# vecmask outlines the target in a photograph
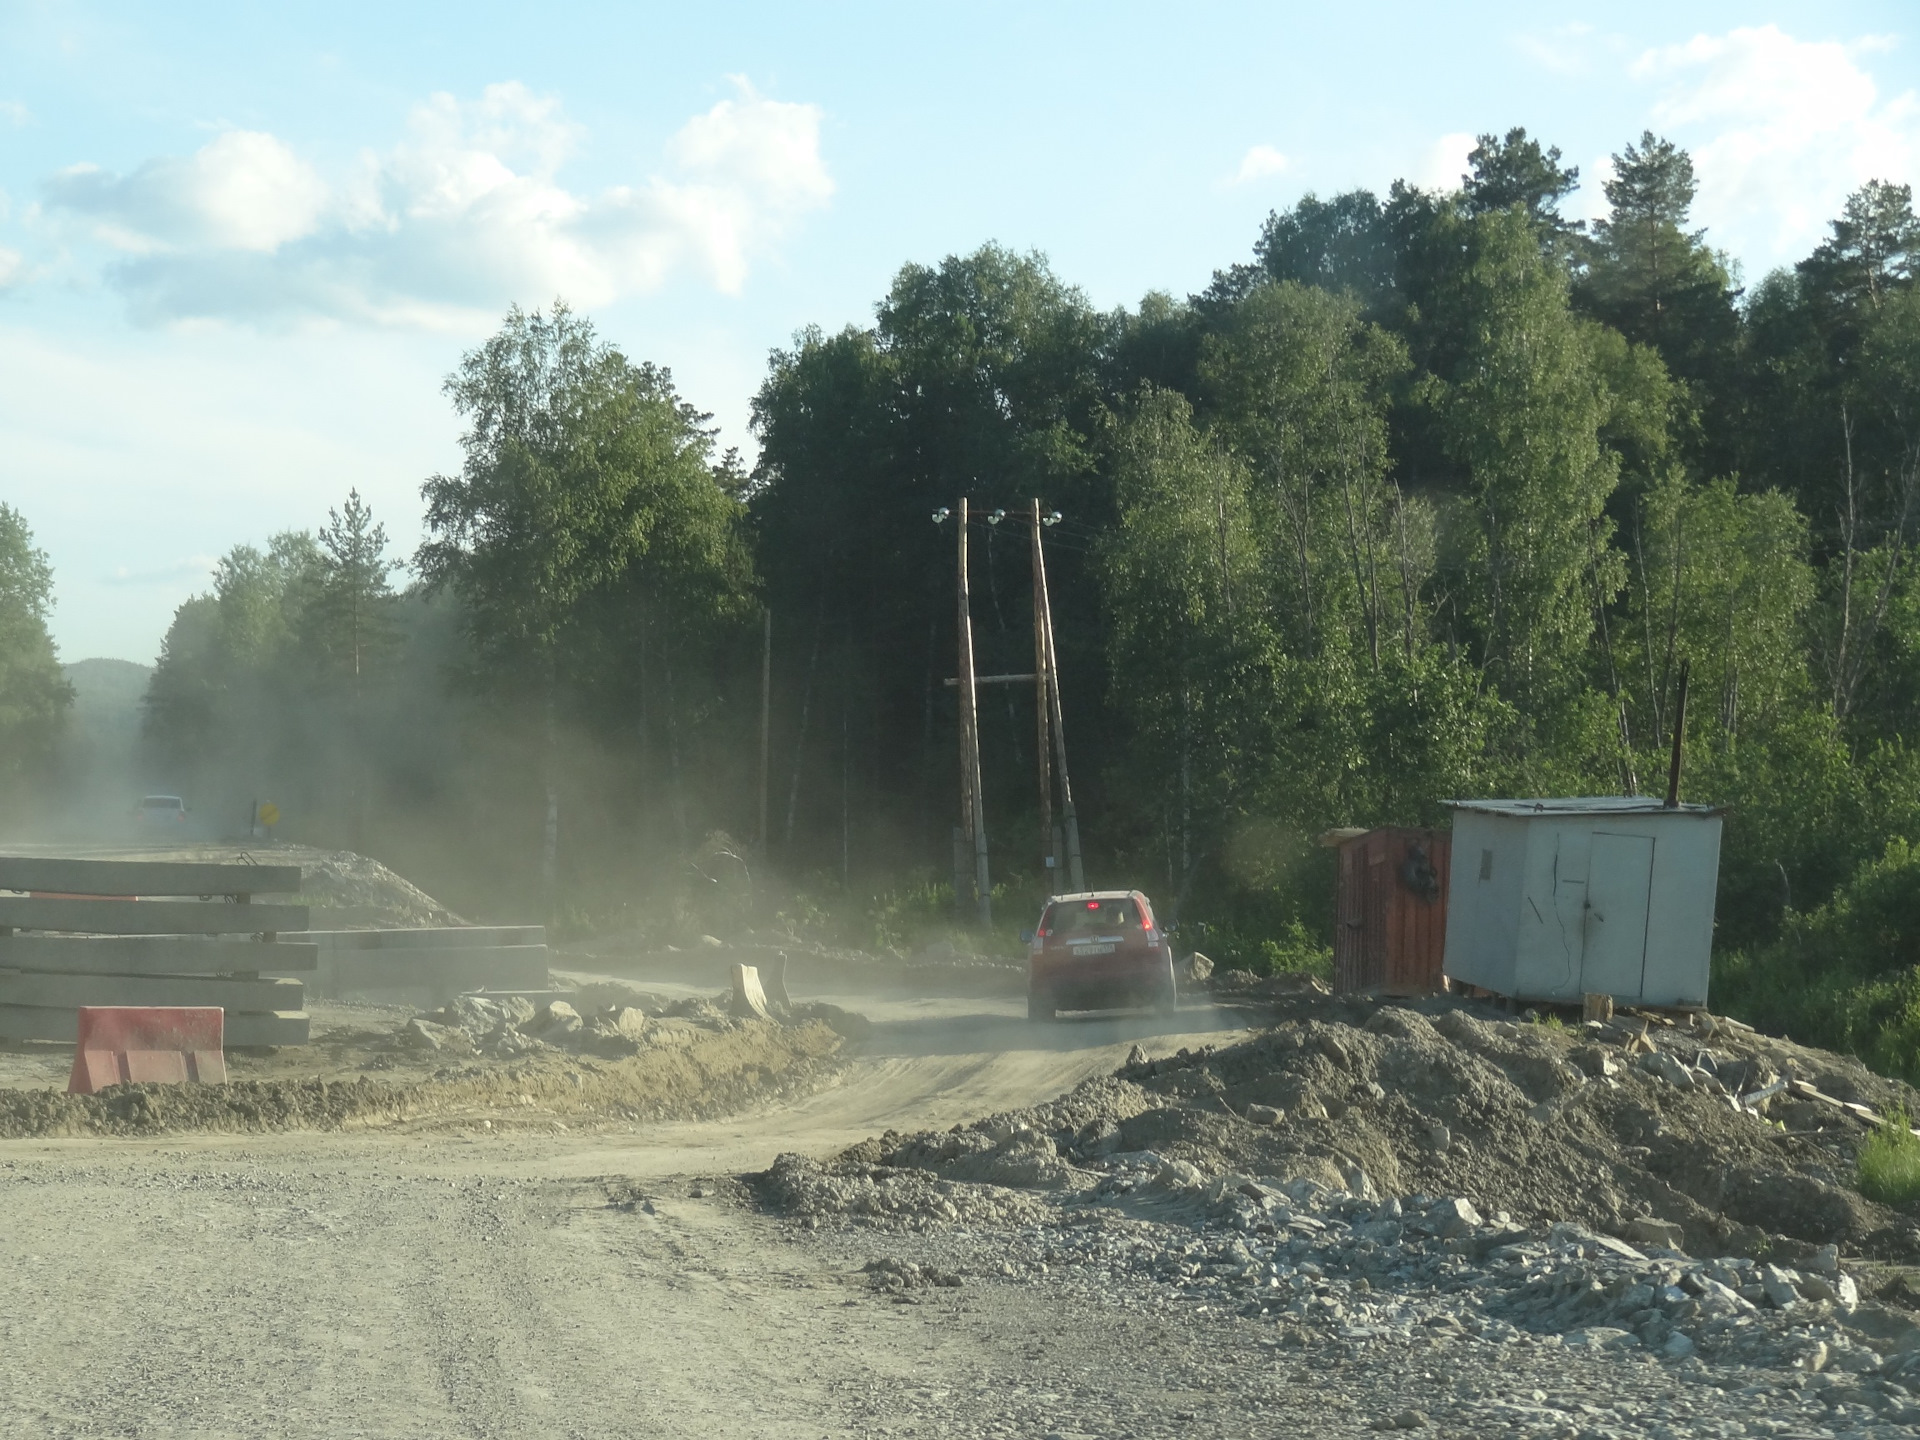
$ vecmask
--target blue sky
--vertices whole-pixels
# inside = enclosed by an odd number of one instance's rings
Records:
[[[1754,277],[1809,250],[1849,189],[1874,176],[1912,183],[1920,166],[1920,57],[1911,4],[1620,5],[1584,12],[1505,4],[861,5],[73,5],[0,2],[0,495],[25,513],[56,567],[55,633],[64,657],[153,658],[172,612],[231,545],[318,523],[356,485],[406,550],[418,540],[418,482],[457,463],[456,429],[438,382],[507,307],[566,295],[632,354],[662,363],[744,449],[748,401],[772,349],[805,324],[865,323],[896,268],[997,241],[1041,251],[1100,306],[1133,304],[1150,288],[1186,294],[1248,251],[1264,215],[1307,191],[1456,181],[1473,133],[1519,124],[1563,149],[1588,182],[1569,208],[1591,213],[1608,155],[1650,127],[1692,150],[1703,187],[1695,218]]]

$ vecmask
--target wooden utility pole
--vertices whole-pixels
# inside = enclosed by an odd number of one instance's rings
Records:
[[[763,648],[761,678],[758,819],[758,848],[762,857],[766,855],[770,839],[768,827],[768,798],[770,774],[770,704],[771,608],[763,606]]]
[[[973,888],[979,922],[984,926],[991,926],[991,899],[977,723],[977,699],[968,574],[968,498],[960,498],[957,508],[957,600],[959,729],[963,831],[973,855]]]
[[[1060,863],[1053,827],[1049,687],[1043,591],[1043,568],[1040,501],[1036,498],[1031,502],[1030,511],[1035,671],[1037,781],[1040,803],[1040,831],[1045,875],[1050,893],[1057,893]]]
[[[1086,890],[1075,804],[1072,795],[1066,756],[1061,695],[1043,549],[1040,538],[1038,501],[1033,506],[1034,520],[1032,550],[1036,611],[1037,643],[1044,653],[1036,668],[1042,678],[1040,688],[1051,723],[1055,767],[1059,775],[1069,887],[1073,893]]]

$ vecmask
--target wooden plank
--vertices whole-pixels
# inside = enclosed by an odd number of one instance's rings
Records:
[[[303,879],[299,867],[195,862],[99,860],[40,857],[0,856],[0,890],[39,891],[101,896],[189,896],[298,894]]]
[[[300,1045],[309,1043],[311,1018],[303,1012],[248,1013],[228,1012],[223,1019],[224,1048]],[[0,1035],[12,1040],[30,1040],[75,1043],[78,1030],[78,1009],[0,1005]]]
[[[249,939],[178,935],[85,936],[18,934],[0,937],[0,968],[69,974],[176,975],[311,971],[319,967],[319,947],[301,943],[263,943]]]
[[[304,987],[298,979],[240,979],[206,976],[137,976],[0,972],[0,1004],[60,1008],[86,1006],[219,1006],[231,1011],[298,1011],[304,1007]]]
[[[478,927],[474,926],[368,930],[304,931],[297,938],[303,943],[313,943],[331,951],[449,950],[472,948],[487,949],[546,944],[545,926]]]
[[[106,899],[62,900],[0,896],[0,927],[120,935],[196,935],[304,931],[308,921],[308,907],[288,905],[247,905],[171,900],[129,902]]]

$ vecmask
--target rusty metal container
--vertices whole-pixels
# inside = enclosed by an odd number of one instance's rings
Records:
[[[1450,881],[1451,836],[1448,831],[1383,826],[1363,833],[1339,833],[1334,948],[1334,992],[1409,995],[1437,993],[1444,989],[1443,969]]]

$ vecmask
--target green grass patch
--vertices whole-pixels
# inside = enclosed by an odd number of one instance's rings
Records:
[[[1866,1198],[1888,1205],[1906,1207],[1920,1201],[1920,1138],[1913,1135],[1910,1115],[1903,1109],[1896,1109],[1887,1119],[1887,1123],[1869,1136],[1857,1159],[1856,1186]]]

